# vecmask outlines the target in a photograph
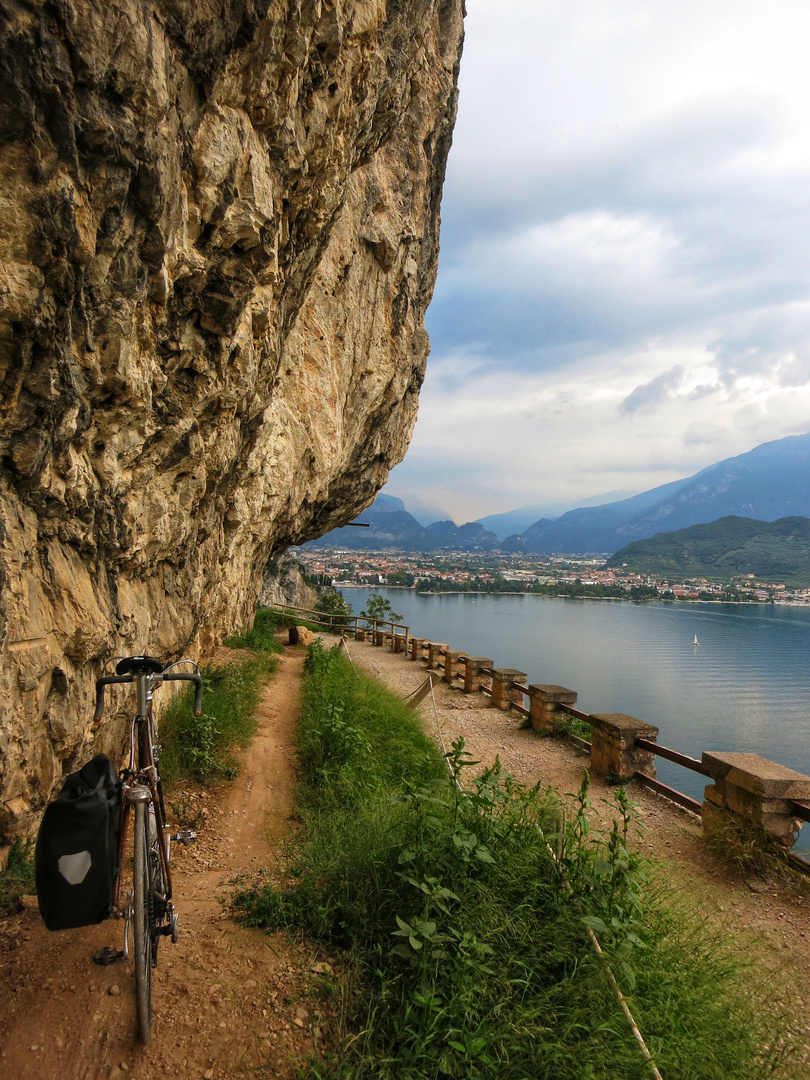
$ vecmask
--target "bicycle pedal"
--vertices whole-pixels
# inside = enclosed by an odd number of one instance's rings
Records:
[[[171,837],[172,841],[180,844],[187,845],[196,841],[197,837],[196,831],[191,828],[184,828],[179,830],[176,834]]]
[[[124,957],[124,952],[110,947],[104,947],[96,952],[93,957],[94,963],[101,966],[108,966],[114,963],[118,960]]]

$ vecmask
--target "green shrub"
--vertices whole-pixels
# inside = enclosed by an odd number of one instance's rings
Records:
[[[241,634],[233,635],[226,639],[224,644],[231,648],[238,648],[277,653],[282,652],[282,647],[277,638],[277,633],[285,624],[280,614],[270,609],[258,607],[256,611],[253,626]]]
[[[393,611],[389,600],[382,597],[379,594],[373,593],[368,596],[364,609],[360,612],[360,616],[372,620],[387,622],[397,622],[402,619],[402,615]]]
[[[580,739],[590,742],[592,738],[592,730],[590,724],[576,717],[571,716],[564,713],[560,713],[555,716],[554,722],[556,731],[560,733],[572,735]]]
[[[166,710],[160,722],[160,766],[162,779],[169,784],[181,778],[206,783],[232,778],[237,774],[237,750],[246,745],[256,728],[255,710],[261,696],[263,684],[276,669],[277,660],[266,652],[258,652],[254,657],[219,668],[203,667],[203,711],[200,717],[194,717],[192,689],[176,696]]]
[[[34,844],[31,838],[17,838],[11,847],[4,871],[0,871],[0,915],[14,914],[21,909],[21,896],[34,893]]]
[[[315,604],[315,610],[327,617],[331,617],[331,626],[340,628],[348,625],[352,614],[352,605],[346,601],[342,594],[332,591],[328,591],[321,594]]]

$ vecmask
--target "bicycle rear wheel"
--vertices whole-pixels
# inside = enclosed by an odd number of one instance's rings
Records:
[[[148,813],[147,802],[143,800],[135,802],[134,857],[133,908],[136,1007],[139,1040],[145,1045],[149,1043],[151,1036],[151,996],[152,940],[150,913],[150,866],[147,818]]]

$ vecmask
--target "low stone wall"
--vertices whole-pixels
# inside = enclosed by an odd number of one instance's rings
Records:
[[[428,670],[443,666],[442,680],[451,686],[457,683],[464,694],[483,692],[489,696],[492,708],[519,711],[538,734],[557,733],[561,719],[573,713],[591,726],[591,743],[578,741],[589,748],[591,773],[612,782],[625,784],[638,777],[659,792],[697,810],[700,804],[655,782],[655,750],[650,747],[658,742],[659,728],[624,713],[587,714],[576,711],[577,692],[555,684],[526,684],[526,673],[512,668],[494,668],[491,658],[475,657],[429,638],[411,636],[405,654],[413,662],[424,661]],[[715,833],[732,821],[743,821],[761,835],[764,844],[790,848],[797,837],[806,808],[795,805],[810,800],[810,777],[753,754],[704,752],[700,762],[662,747],[662,754],[712,778],[713,784],[707,786],[700,812],[706,834]],[[402,652],[406,644],[395,635],[380,635],[375,644],[387,643],[394,651]]]

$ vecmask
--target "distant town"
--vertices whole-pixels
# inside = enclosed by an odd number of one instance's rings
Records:
[[[679,600],[709,602],[767,603],[797,605],[810,603],[810,588],[790,589],[783,583],[757,580],[753,574],[741,575],[722,582],[701,578],[666,580],[620,568],[605,568],[605,557],[533,556],[523,554],[415,553],[355,551],[347,549],[321,550],[301,548],[294,553],[313,584],[338,588],[364,587],[406,588],[425,593],[453,592],[480,593],[530,593],[542,595],[637,600]]]

